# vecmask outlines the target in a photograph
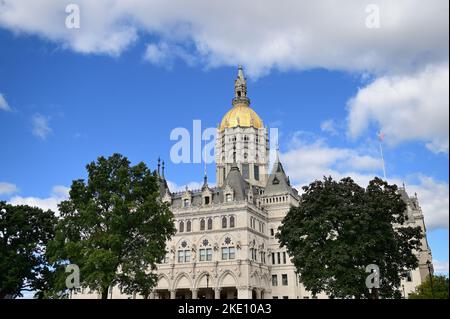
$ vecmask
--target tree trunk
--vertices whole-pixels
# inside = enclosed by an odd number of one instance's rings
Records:
[[[109,287],[105,288],[103,288],[101,292],[101,299],[105,300],[109,298],[108,297]]]

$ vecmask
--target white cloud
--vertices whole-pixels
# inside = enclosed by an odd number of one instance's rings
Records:
[[[208,66],[245,64],[252,75],[261,74],[275,68],[282,70],[320,67],[356,71],[380,72],[407,69],[448,60],[448,1],[434,0],[425,2],[421,0],[379,0],[375,2],[380,8],[381,29],[368,29],[365,23],[367,16],[366,7],[368,3],[357,0],[350,0],[338,3],[333,0],[312,1],[304,0],[287,0],[282,3],[274,1],[249,0],[244,2],[236,0],[217,2],[202,0],[187,1],[181,0],[128,1],[100,0],[95,1],[83,0],[77,1],[81,10],[81,29],[65,29],[65,6],[73,1],[43,0],[39,1],[19,0],[2,0],[0,4],[0,26],[21,33],[37,34],[78,52],[118,55],[135,42],[141,34],[151,35],[159,41],[176,45],[192,43],[194,55]]]
[[[193,181],[183,185],[179,185],[173,182],[169,181],[167,181],[167,182],[169,189],[172,193],[175,192],[180,192],[185,190],[186,188],[186,187],[190,190],[198,190],[202,188],[203,183],[201,183]],[[213,185],[209,185],[210,187]]]
[[[0,95],[0,110],[6,111],[10,111],[11,109],[5,98],[1,92]]]
[[[48,136],[48,135],[52,133],[52,130],[49,125],[49,118],[44,116],[40,114],[35,114],[32,118],[32,131],[35,136],[43,140],[45,140]]]
[[[449,228],[449,187],[448,183],[440,182],[430,177],[419,174],[417,182],[407,186],[407,190],[412,194],[417,193],[418,198],[423,211],[426,224],[430,229],[441,228]]]
[[[415,74],[399,76],[383,76],[367,86],[359,90],[356,96],[349,101],[349,115],[348,128],[350,136],[356,137],[362,134],[369,126],[371,122],[376,123],[386,135],[385,142],[392,146],[405,141],[420,140],[426,143],[427,148],[436,153],[443,152],[448,153],[449,147],[449,66],[445,65],[429,67]]]
[[[188,50],[180,46],[172,44],[164,42],[159,43],[151,43],[147,45],[146,51],[143,59],[156,65],[170,69],[174,65],[175,59],[179,58],[184,61],[189,65],[193,65],[195,62],[195,57],[188,52]]]
[[[9,195],[18,192],[19,189],[18,188],[15,184],[3,182],[0,182],[0,195]]]
[[[54,186],[49,197],[45,198],[33,197],[27,197],[15,196],[10,199],[9,203],[13,205],[28,205],[34,207],[38,207],[44,210],[48,210],[49,209],[56,213],[59,213],[58,207],[57,205],[62,201],[68,199],[69,195],[69,191],[70,189],[64,186]]]
[[[448,275],[449,271],[449,263],[450,262],[446,261],[433,260],[433,264],[434,270],[436,273],[443,273]]]
[[[323,121],[320,126],[321,130],[324,132],[329,134],[333,136],[338,135],[338,132],[335,121],[333,119],[329,119],[324,121]]]
[[[378,157],[364,151],[345,148],[330,147],[323,140],[311,138],[310,136],[304,137],[304,134],[296,134],[290,143],[291,148],[284,153],[280,154],[281,160],[284,164],[287,172],[294,184],[301,191],[300,187],[325,176],[332,176],[335,180],[350,176],[361,186],[366,186],[370,180],[377,176],[382,176],[381,162]],[[449,184],[421,174],[414,175],[401,177],[397,176],[390,177],[388,182],[400,185],[407,180],[407,191],[411,197],[416,192],[423,211],[426,224],[429,229],[449,228]]]
[[[303,184],[309,183],[316,179],[320,179],[324,176],[331,175],[336,178],[340,178],[346,176],[359,176],[361,172],[374,171],[381,171],[382,167],[380,159],[370,154],[364,154],[352,149],[346,148],[341,148],[328,146],[323,140],[301,134],[295,134],[290,144],[291,148],[286,152],[280,155],[282,161],[286,166],[289,171],[290,176],[298,183]],[[366,181],[370,180],[369,176]]]

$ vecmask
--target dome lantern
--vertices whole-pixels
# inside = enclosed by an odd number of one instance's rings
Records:
[[[226,128],[241,127],[253,127],[259,129],[264,127],[263,123],[261,119],[258,115],[250,106],[250,100],[247,96],[247,84],[242,65],[238,67],[238,73],[236,81],[235,79],[234,92],[234,97],[232,101],[233,108],[226,113],[221,122],[219,126],[219,130],[223,132]]]

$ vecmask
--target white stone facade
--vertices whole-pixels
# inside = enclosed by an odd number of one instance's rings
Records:
[[[164,179],[161,179],[161,194],[163,201],[170,203],[173,211],[177,232],[167,244],[167,254],[165,259],[158,267],[158,283],[150,297],[162,299],[175,298],[240,298],[277,298],[302,299],[313,298],[299,281],[299,277],[285,249],[280,247],[275,235],[284,217],[292,206],[298,206],[300,198],[296,190],[292,187],[278,158],[269,175],[268,170],[268,139],[266,127],[254,127],[254,123],[263,123],[252,113],[248,113],[249,101],[246,95],[246,83],[241,68],[235,86],[235,97],[232,105],[243,108],[232,117],[226,118],[218,129],[216,145],[216,175],[217,187],[209,187],[205,176],[203,188],[199,190],[187,190],[177,193],[171,193]],[[423,281],[428,274],[427,260],[431,260],[431,253],[425,236],[422,243],[423,252],[418,253],[420,267],[411,273],[410,279],[403,282],[405,296]],[[422,212],[416,198],[410,198],[403,187],[401,193],[408,205],[408,224],[420,225],[426,235]],[[116,286],[110,293],[110,298],[136,298],[140,296],[123,295]],[[87,294],[83,291],[73,294],[73,298],[99,297],[99,294]],[[318,295],[317,298],[326,298],[326,295]]]

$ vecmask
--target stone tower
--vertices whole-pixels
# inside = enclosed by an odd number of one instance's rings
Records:
[[[247,83],[244,75],[243,68],[239,66],[237,78],[235,81],[234,96],[232,103],[232,107],[224,116],[218,128],[216,143],[216,182],[219,187],[224,185],[226,177],[235,163],[238,167],[245,181],[253,185],[262,187],[266,185],[267,179],[269,155],[269,145],[267,129],[258,115],[250,106],[250,100],[247,96]]]

